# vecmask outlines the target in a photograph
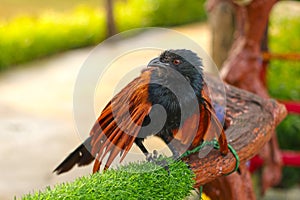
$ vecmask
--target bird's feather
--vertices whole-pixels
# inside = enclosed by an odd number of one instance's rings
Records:
[[[204,140],[209,141],[216,137],[217,137],[220,145],[220,150],[223,155],[226,155],[228,151],[226,136],[223,128],[219,121],[211,104],[211,100],[209,96],[209,91],[205,83],[202,92],[202,98],[203,102],[199,104],[199,112],[192,115],[187,119],[185,121],[183,125],[180,129],[174,130],[173,131],[174,138],[179,141],[184,145],[189,145],[189,149],[193,149],[201,144]]]
[[[142,126],[144,119],[149,113],[152,107],[148,100],[148,86],[151,74],[151,69],[143,71],[141,75],[130,83],[113,98],[103,111],[91,131],[92,142],[91,140],[92,148],[91,153],[96,159],[93,170],[94,172],[98,171],[105,156],[109,153],[108,159],[105,165],[105,169],[109,167],[117,155],[122,153],[121,161],[123,160],[132,146]]]
[[[211,99],[209,97],[209,92],[207,87],[206,84],[202,91],[202,97],[204,102],[200,105],[204,108],[200,111],[207,113],[209,123],[205,123],[205,119],[200,123],[205,126],[206,125],[208,126],[207,130],[204,136],[203,136],[205,140],[210,140],[217,136],[220,147],[220,150],[221,154],[226,155],[228,152],[228,148],[226,136],[223,127],[220,122],[211,103]]]

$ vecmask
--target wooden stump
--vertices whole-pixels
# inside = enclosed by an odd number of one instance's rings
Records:
[[[251,175],[245,164],[241,164],[239,168],[239,173],[236,172],[228,176],[224,176],[217,179],[209,183],[204,185],[203,189],[204,193],[214,200],[240,200],[242,199],[251,200],[255,199],[255,195],[252,186]]]

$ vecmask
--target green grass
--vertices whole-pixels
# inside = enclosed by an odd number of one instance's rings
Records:
[[[103,1],[99,1],[99,6],[92,6],[95,2],[91,0],[87,1],[89,6],[78,6],[82,1],[76,1],[73,6],[70,0],[63,3],[58,3],[58,1],[49,1],[47,4],[32,0],[26,3],[13,0],[14,1],[4,3],[2,8],[7,7],[8,13],[10,9],[8,5],[15,5],[16,13],[18,13],[18,8],[25,6],[24,11],[27,15],[22,15],[18,17],[0,21],[0,70],[4,70],[18,64],[66,50],[88,46],[98,44],[106,38],[105,12],[103,9]],[[205,19],[204,5],[204,0],[191,0],[186,2],[182,6],[182,1],[164,0],[128,0],[124,1],[118,0],[115,4],[115,15],[117,30],[122,31],[128,30],[133,28],[155,26],[167,26],[177,24],[182,24]],[[174,10],[179,10],[184,15],[180,17],[173,15]],[[44,11],[49,5],[50,11]],[[53,11],[53,8],[60,10],[60,12]],[[41,5],[40,11],[37,9],[38,5]]]
[[[71,11],[66,13],[46,12],[38,17],[32,17],[28,16],[18,17],[8,23],[4,22],[0,23],[0,71],[14,65],[58,52],[70,49],[96,44],[105,38],[104,19],[103,15],[98,10],[87,7],[81,6]]]
[[[183,199],[188,196],[193,188],[194,181],[193,179],[194,175],[187,165],[181,161],[169,164],[169,173],[164,169],[152,163],[147,162],[135,163],[131,163],[127,165],[119,167],[118,169],[111,169],[103,173],[98,173],[85,177],[78,178],[74,182],[61,184],[51,188],[49,187],[43,191],[40,191],[33,194],[26,195],[21,199],[25,200],[50,199],[48,200],[57,199],[71,200],[82,199],[120,200],[127,199]]]

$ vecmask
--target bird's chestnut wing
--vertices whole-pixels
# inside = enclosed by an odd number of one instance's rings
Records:
[[[120,153],[122,161],[132,146],[140,130],[145,117],[149,114],[152,105],[148,100],[148,87],[151,75],[151,70],[143,71],[141,75],[130,83],[124,88],[108,103],[97,120],[90,133],[92,138],[91,143],[92,148],[91,153],[96,158],[93,171],[94,172],[99,170],[104,157],[109,153],[108,159],[105,165],[105,170],[109,167],[117,155]]]

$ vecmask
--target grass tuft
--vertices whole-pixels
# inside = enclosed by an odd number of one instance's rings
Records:
[[[183,199],[189,195],[193,189],[194,180],[193,179],[194,175],[183,161],[173,162],[169,159],[167,159],[169,166],[169,173],[163,168],[152,163],[147,162],[129,163],[128,165],[122,166],[117,169],[111,169],[103,173],[96,173],[92,175],[79,178],[70,183],[65,183],[57,185],[52,188],[48,187],[43,191],[40,191],[33,194],[28,194],[21,199],[26,200],[49,199],[103,199],[107,200],[136,199]]]

